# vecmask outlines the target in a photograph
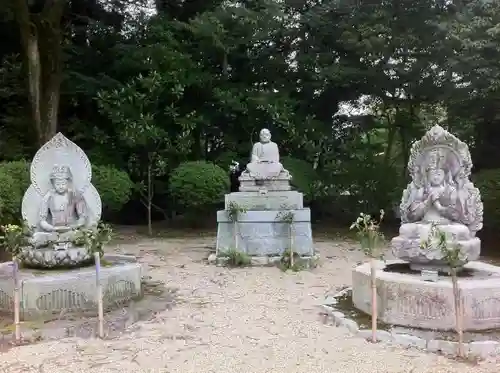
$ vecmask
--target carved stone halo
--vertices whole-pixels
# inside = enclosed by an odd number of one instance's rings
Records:
[[[467,145],[463,142],[440,126],[435,125],[419,140],[412,144],[408,166],[408,170],[415,185],[419,187],[423,186],[426,177],[425,172],[429,163],[429,154],[434,151],[438,151],[443,158],[442,165],[454,177],[462,170],[462,176],[468,179],[471,173],[472,163],[470,153]]]
[[[79,191],[83,193],[90,184],[91,180],[91,165],[88,158],[82,149],[74,143],[68,139],[61,133],[57,133],[54,137],[38,150],[33,159],[30,170],[31,182],[35,190],[41,195],[46,194],[50,188],[50,174],[54,165],[66,165],[70,167],[73,178],[73,186]]]

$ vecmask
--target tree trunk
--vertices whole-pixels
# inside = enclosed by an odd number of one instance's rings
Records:
[[[53,137],[57,132],[58,116],[60,96],[60,87],[62,76],[62,39],[61,20],[66,0],[58,0],[46,1],[43,10],[34,17],[31,16],[28,2],[24,0],[11,0],[12,8],[20,30],[21,42],[23,47],[28,89],[28,94],[31,114],[39,145],[42,145]]]

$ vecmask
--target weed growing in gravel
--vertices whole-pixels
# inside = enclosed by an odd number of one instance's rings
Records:
[[[251,263],[251,259],[246,253],[238,251],[239,250],[233,249],[228,249],[227,251],[221,252],[220,257],[227,258],[226,266],[237,267],[242,267],[249,266]]]

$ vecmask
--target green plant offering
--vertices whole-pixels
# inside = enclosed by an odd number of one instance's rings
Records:
[[[1,226],[0,245],[9,253],[14,257],[19,255],[23,247],[31,246],[30,240],[30,236],[32,235],[32,230],[26,224],[18,225],[9,224],[4,226]]]
[[[299,256],[293,249],[293,224],[295,217],[294,213],[290,209],[284,210],[286,211],[281,211],[277,214],[275,219],[280,222],[287,224],[288,228],[289,246],[289,250],[285,250],[282,256],[280,263],[283,270],[291,269],[297,271],[301,269],[296,265],[295,256]]]
[[[247,209],[242,206],[238,205],[236,202],[232,201],[228,203],[227,213],[228,217],[233,223],[237,222],[239,215],[247,212]]]
[[[220,256],[228,259],[227,260],[226,264],[229,266],[234,267],[243,267],[251,265],[251,258],[246,253],[239,251],[236,249],[231,248],[226,251],[222,252]]]
[[[440,250],[443,260],[446,261],[449,267],[452,281],[454,300],[456,324],[456,329],[458,336],[458,353],[459,357],[465,357],[463,341],[463,311],[457,273],[457,269],[463,265],[463,263],[467,261],[467,257],[463,254],[459,245],[455,242],[450,245],[446,233],[442,231],[433,223],[428,238],[420,244],[423,249],[432,248],[436,248]]]
[[[98,252],[102,258],[103,253],[103,246],[111,241],[112,237],[112,229],[108,224],[100,223],[96,229],[80,229],[76,234],[73,240],[73,244],[77,246],[82,246],[87,248],[91,254]]]
[[[381,248],[384,241],[384,235],[379,231],[381,223],[384,217],[384,210],[380,209],[379,221],[375,221],[369,214],[361,213],[359,217],[350,225],[350,230],[357,229],[357,235],[361,248],[366,256],[373,258],[383,258],[383,254],[377,251]]]
[[[364,254],[370,258],[371,285],[372,293],[372,341],[374,344],[377,340],[376,336],[378,311],[377,302],[376,279],[376,275],[375,258],[383,258],[383,254],[377,251],[382,247],[383,240],[383,236],[379,229],[384,216],[384,211],[382,208],[380,211],[379,221],[375,221],[369,214],[361,213],[359,217],[351,224],[350,229],[356,229],[359,242]]]

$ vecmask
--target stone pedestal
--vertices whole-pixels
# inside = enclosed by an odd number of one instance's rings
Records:
[[[383,271],[386,265],[405,262],[396,260],[387,262],[377,261],[376,281],[378,314],[379,319],[386,324],[433,330],[455,330],[455,318],[453,288],[451,278],[447,276],[440,276],[437,282],[424,281],[419,274],[405,274]],[[500,267],[495,266],[480,262],[470,262],[464,266],[470,276],[459,278],[460,290],[464,313],[464,331],[496,329],[500,327]],[[352,296],[354,306],[364,312],[371,315],[371,293],[370,264],[366,263],[355,268],[352,273],[352,281],[353,285]]]
[[[77,311],[97,310],[95,267],[87,267],[61,271],[45,271],[26,269],[22,268],[19,273],[20,281],[20,296],[21,318],[25,320],[30,319],[37,319],[46,314]],[[105,307],[115,307],[134,298],[141,296],[141,280],[144,273],[141,264],[137,262],[136,257],[120,255],[105,255],[103,259],[109,264],[101,266],[101,283],[103,291],[103,300]],[[13,299],[14,283],[12,279],[12,262],[0,263],[0,312],[13,312]]]
[[[282,255],[284,251],[290,249],[289,224],[279,221],[279,213],[289,211],[295,216],[292,226],[292,239],[293,251],[302,256],[313,256],[314,254],[311,225],[311,216],[309,208],[303,208],[303,195],[295,191],[271,191],[264,194],[257,192],[236,192],[225,196],[226,210],[217,211],[217,220],[218,224],[216,249],[218,254],[233,248],[252,256],[265,257]],[[248,210],[244,213],[240,213],[236,224],[228,218],[227,210],[231,201]],[[235,230],[238,238],[235,241]]]
[[[391,240],[391,248],[394,256],[402,260],[409,262],[411,269],[417,271],[428,270],[449,273],[449,265],[443,258],[443,254],[439,248],[423,248],[422,243],[423,239],[419,238],[410,238],[398,236]],[[481,242],[479,238],[475,237],[470,239],[457,241],[451,240],[448,241],[448,247],[453,247],[456,245],[460,246],[461,257],[465,259],[459,264],[459,269],[469,261],[474,261],[478,259],[480,255]]]

